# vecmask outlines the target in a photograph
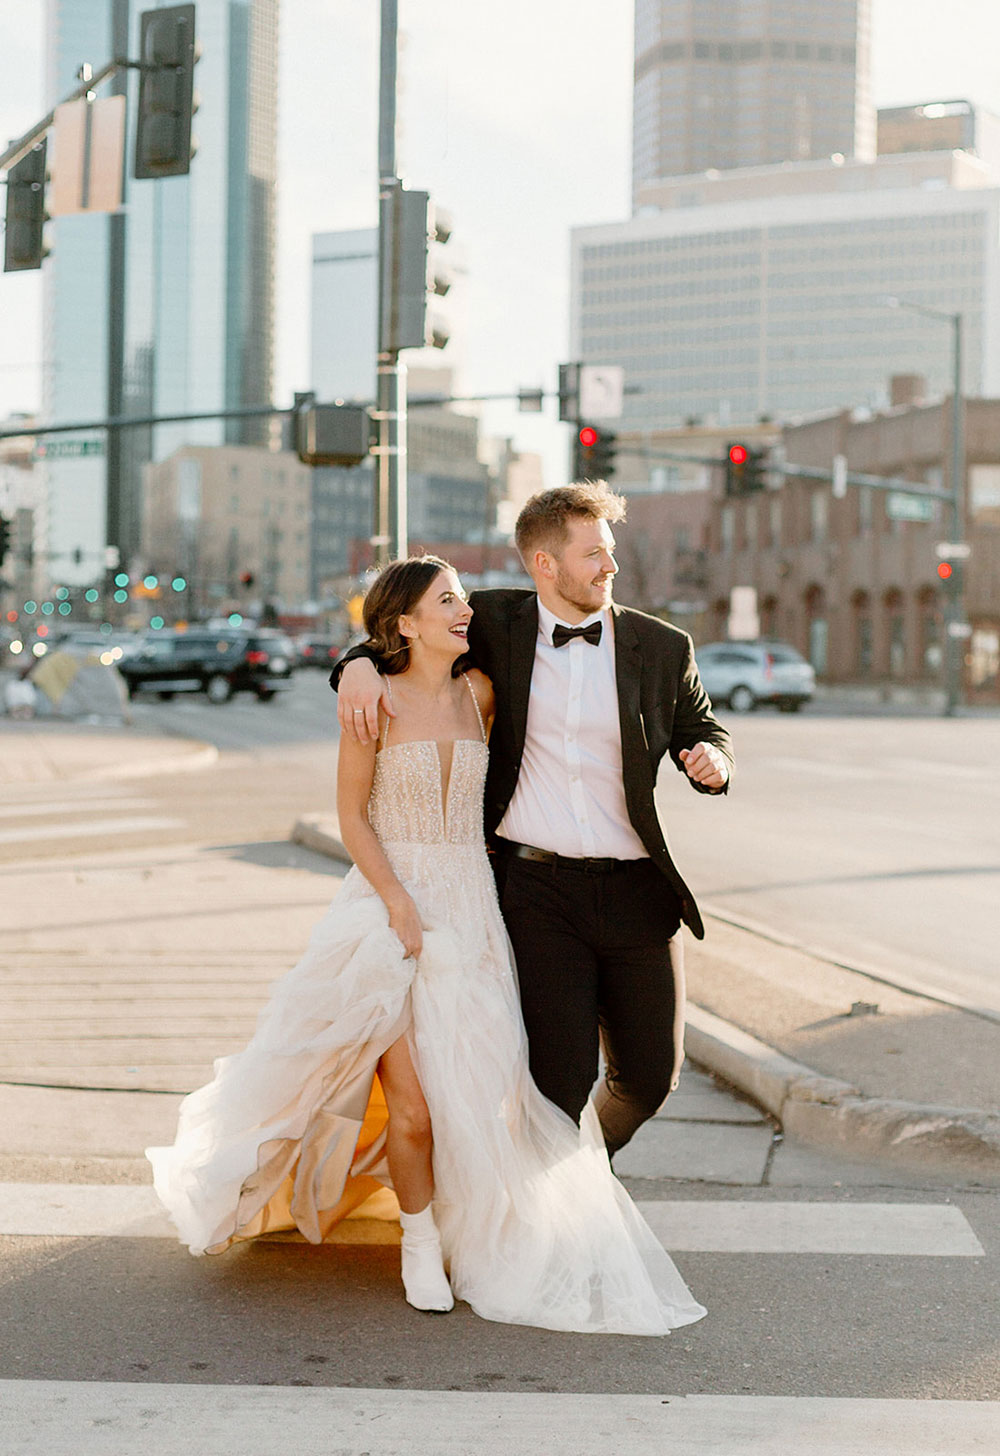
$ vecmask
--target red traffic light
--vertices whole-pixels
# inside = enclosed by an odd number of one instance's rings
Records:
[[[590,448],[598,442],[599,438],[599,432],[594,428],[590,426],[583,426],[579,432],[579,438],[580,444],[586,448]]]
[[[748,451],[745,446],[738,444],[734,444],[729,447],[728,453],[730,462],[735,465],[742,465],[746,463],[748,456]]]
[[[942,582],[951,578],[953,574],[953,567],[948,561],[941,561],[937,567],[937,573]]]

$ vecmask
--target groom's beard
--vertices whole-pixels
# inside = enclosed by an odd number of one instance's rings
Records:
[[[556,589],[562,599],[586,615],[611,606],[614,576],[601,575],[588,584],[582,584],[574,578],[559,565],[555,583]]]

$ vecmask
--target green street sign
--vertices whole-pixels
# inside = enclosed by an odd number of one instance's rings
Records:
[[[934,499],[900,492],[890,492],[887,501],[887,513],[890,519],[904,521],[929,522],[934,521]]]
[[[90,456],[103,456],[105,452],[104,440],[85,440],[65,439],[41,443],[35,447],[35,459],[43,461],[58,459],[80,458]]]

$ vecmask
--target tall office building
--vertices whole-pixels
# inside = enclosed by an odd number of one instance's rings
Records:
[[[129,76],[129,172],[125,200],[124,412],[133,414],[207,411],[269,402],[272,381],[278,18],[279,0],[197,0],[197,34],[201,52],[194,83],[201,103],[193,123],[198,145],[189,176],[138,182],[130,177],[136,89],[134,72]],[[45,266],[45,416],[66,421],[104,417],[108,401],[108,334],[112,299],[123,300],[109,282],[111,234],[121,220],[85,215],[59,218],[53,226],[54,253]],[[103,571],[107,502],[105,461],[99,457],[49,460],[44,548],[50,561],[52,579],[72,584],[92,581]],[[81,62],[97,67],[124,47],[137,56],[140,10],[156,8],[155,0],[47,0],[47,90],[50,103],[71,91]],[[183,444],[254,443],[265,439],[266,423],[213,421],[125,432],[119,497],[122,542],[128,559],[138,548],[141,525],[141,480],[144,461],[162,459]]]
[[[884,392],[891,374],[920,374],[937,396],[949,391],[952,365],[948,315],[960,311],[965,321],[964,389],[971,394],[1000,395],[1000,176],[969,152],[887,154],[873,163],[809,163],[723,172],[716,176],[681,178],[645,189],[649,209],[626,221],[576,229],[572,236],[571,358],[624,366],[627,382],[639,389],[625,397],[622,431],[652,431],[695,419],[722,425],[753,422],[763,415],[785,420],[838,408],[889,403]],[[944,319],[886,305],[889,295],[944,313]]]
[[[648,181],[706,171],[830,157],[834,154],[871,158],[875,149],[875,115],[870,96],[870,0],[636,0],[633,117],[633,198]]]

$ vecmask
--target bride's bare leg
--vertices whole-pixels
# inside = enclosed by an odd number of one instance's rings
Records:
[[[400,1206],[400,1221],[402,1230],[401,1271],[407,1301],[416,1308],[431,1312],[446,1312],[453,1307],[453,1297],[443,1265],[441,1246],[433,1215],[432,1133],[430,1115],[404,1038],[400,1038],[381,1058],[378,1069],[388,1107],[387,1151],[390,1173]]]
[[[432,1147],[432,1131],[429,1111],[413,1065],[406,1039],[402,1037],[385,1052],[378,1065],[378,1073],[385,1094],[389,1115],[386,1149],[392,1182],[402,1211],[409,1214],[419,1213],[429,1205],[433,1196]]]

